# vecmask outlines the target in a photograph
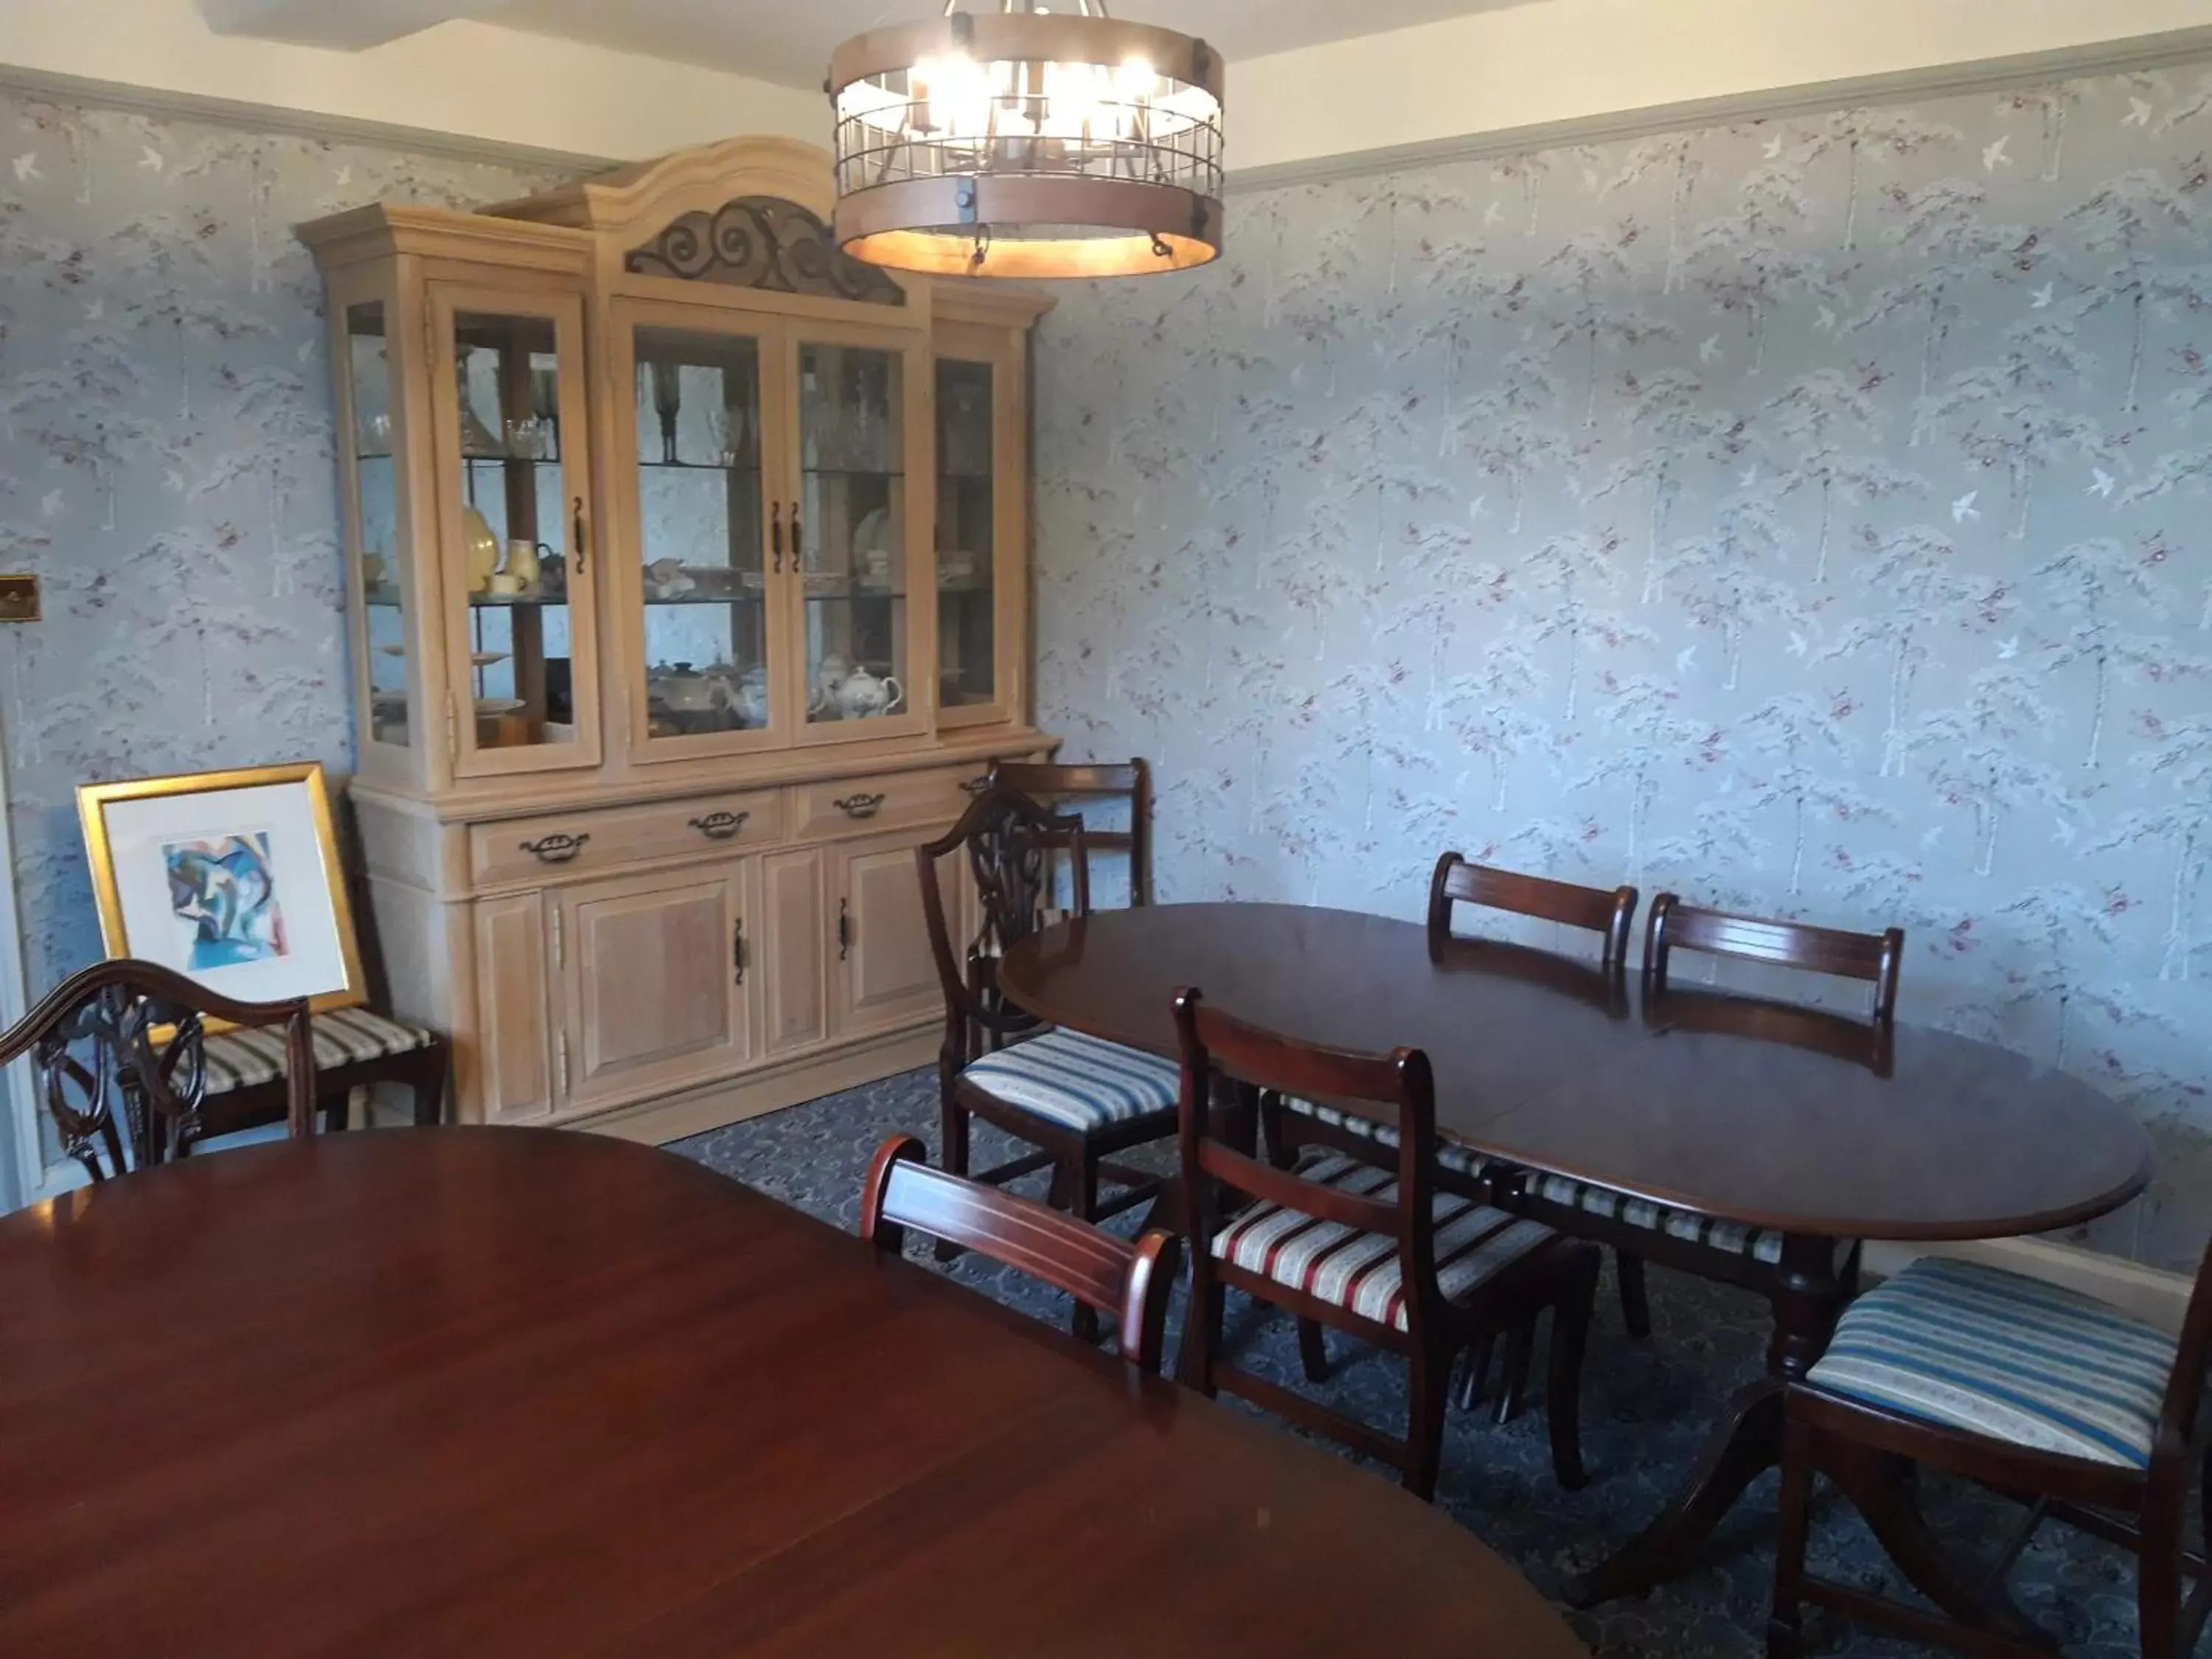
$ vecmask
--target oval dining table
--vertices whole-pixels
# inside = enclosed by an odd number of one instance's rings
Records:
[[[1425,1050],[1434,1072],[1438,1136],[1531,1179],[1556,1174],[1783,1236],[1768,1372],[1737,1392],[1676,1499],[1634,1541],[1570,1584],[1569,1599],[1583,1606],[1644,1590],[1685,1569],[1750,1481],[1779,1455],[1782,1388],[1818,1359],[1848,1292],[1833,1267],[1840,1240],[1970,1241],[2049,1231],[2103,1214],[2141,1192],[2151,1171],[2152,1147],[2141,1124],[2086,1083],[1990,1042],[1698,990],[1645,993],[1631,979],[1525,945],[1431,935],[1425,925],[1336,909],[1263,903],[1190,903],[1091,912],[1019,940],[999,964],[998,982],[1012,1001],[1042,1019],[1165,1056],[1177,1052],[1171,1000],[1186,985],[1238,1018],[1315,1042],[1379,1053],[1403,1045]],[[1941,1601],[1953,1591],[1941,1553],[1903,1502],[1867,1516],[1900,1568]],[[1553,1225],[1595,1227],[1569,1206],[1533,1205]]]
[[[1528,1583],[1443,1515],[1310,1446],[1162,1381],[668,1152],[586,1135],[509,1127],[370,1131],[204,1155],[75,1192],[0,1220],[0,1654],[214,1656],[900,1656],[1358,1653],[1388,1629],[1394,1654],[1564,1659],[1584,1650]]]

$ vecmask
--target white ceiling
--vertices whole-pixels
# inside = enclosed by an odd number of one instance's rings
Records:
[[[477,14],[501,25],[744,74],[810,90],[819,86],[831,51],[843,39],[873,27],[936,16],[943,9],[936,0],[507,0],[493,9],[471,7]],[[1110,7],[1115,15],[1162,25],[1203,37],[1230,62],[1536,0],[1133,0]],[[1053,10],[1075,10],[1075,0],[1051,0]],[[963,9],[985,9],[991,0],[964,0]]]

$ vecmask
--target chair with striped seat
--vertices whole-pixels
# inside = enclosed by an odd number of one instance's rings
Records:
[[[353,1091],[390,1083],[408,1089],[416,1126],[435,1125],[441,1118],[450,1050],[444,1038],[431,1030],[357,1006],[329,1010],[315,1016],[312,1028],[316,1105],[327,1132],[344,1129]],[[203,1114],[208,1139],[283,1120],[286,1088],[284,1047],[268,1031],[240,1029],[212,1034],[205,1041],[206,1103]]]
[[[1182,1178],[1192,1223],[1192,1283],[1182,1364],[1183,1379],[1209,1396],[1224,1389],[1399,1468],[1406,1487],[1426,1499],[1435,1492],[1451,1368],[1460,1353],[1487,1332],[1516,1328],[1549,1309],[1553,1320],[1547,1395],[1554,1472],[1565,1487],[1583,1484],[1578,1436],[1579,1376],[1599,1265],[1598,1251],[1466,1195],[1437,1193],[1433,1084],[1425,1054],[1413,1049],[1377,1056],[1321,1048],[1242,1023],[1185,988],[1175,999],[1182,1065],[1180,1128]],[[1408,1358],[1412,1380],[1409,1428],[1401,1440],[1220,1358],[1226,1287],[1298,1316],[1302,1331],[1329,1326]],[[1239,1149],[1220,1136],[1212,1105],[1216,1079],[1287,1097],[1361,1102],[1395,1118],[1400,1142],[1395,1171],[1322,1151],[1306,1154],[1290,1170]],[[1229,1217],[1224,1189],[1250,1200]]]
[[[2132,1548],[2139,1556],[2139,1624],[2144,1659],[2177,1659],[2192,1650],[2212,1597],[2212,1579],[2202,1579],[2185,1602],[2185,1521],[2212,1327],[2212,1249],[2206,1252],[2179,1340],[2089,1297],[1982,1264],[1925,1257],[1856,1300],[1844,1313],[1824,1355],[1786,1395],[1780,1534],[1768,1651],[1777,1659],[1800,1652],[1802,1603],[1813,1602],[1905,1635],[1970,1654],[2025,1659],[2052,1650],[2003,1596],[2002,1577],[2045,1517],[2055,1515]],[[1812,1491],[1816,1474],[1827,1474],[1919,1583],[1936,1587],[1942,1617],[1806,1571]],[[1970,1577],[1944,1558],[1915,1510],[1905,1471],[1917,1463],[2034,1501],[2022,1525],[1990,1564]]]
[[[1588,985],[1570,987],[1582,992],[1598,988],[1619,996],[1638,890],[1631,884],[1604,890],[1474,864],[1455,851],[1441,854],[1432,872],[1427,914],[1431,951],[1439,955],[1455,947],[1497,949],[1534,957],[1519,947],[1461,939],[1453,931],[1454,908],[1462,902],[1598,935],[1601,955],[1593,968],[1568,957],[1543,957]],[[1323,1144],[1352,1157],[1389,1161],[1397,1146],[1391,1127],[1322,1103],[1287,1098],[1262,1105],[1269,1146],[1279,1151],[1279,1163],[1305,1144]],[[1439,1161],[1447,1183],[1455,1190],[1486,1196],[1486,1158],[1446,1142],[1439,1145]],[[1632,1333],[1640,1336],[1650,1332],[1640,1262],[1624,1254],[1619,1275],[1625,1311]],[[1509,1411],[1515,1392],[1509,1387],[1503,1399]]]
[[[947,835],[915,850],[926,924],[946,1004],[946,1027],[939,1060],[944,1166],[955,1175],[995,1185],[1049,1166],[1053,1172],[1050,1203],[1091,1223],[1158,1195],[1158,1178],[1107,1161],[1114,1154],[1175,1133],[1180,1074],[1173,1062],[1075,1032],[1051,1029],[1007,1000],[998,989],[996,963],[1006,950],[1043,927],[1050,898],[1048,854],[1066,857],[1075,915],[1089,912],[1087,845],[1080,818],[1050,813],[1018,789],[995,781],[975,798]],[[978,923],[963,951],[957,948],[939,866],[953,853],[965,854]],[[970,1119],[978,1117],[1038,1150],[969,1176]],[[1096,1334],[1092,1310],[1078,1302],[1074,1315],[1079,1334]],[[1102,1199],[1102,1178],[1120,1188]]]
[[[1643,1011],[1647,1024],[1677,1030],[1714,1030],[1817,1050],[1880,1069],[1891,1054],[1903,931],[1867,934],[1746,917],[1683,905],[1674,893],[1662,893],[1654,901],[1647,921]],[[1649,1328],[1641,1273],[1644,1259],[1761,1291],[1774,1290],[1783,1274],[1784,1235],[1661,1204],[1608,1186],[1536,1171],[1522,1176],[1517,1191],[1506,1190],[1501,1172],[1492,1171],[1504,1204],[1604,1238],[1621,1252],[1623,1298],[1632,1332],[1642,1336]],[[1697,988],[1678,989],[1668,980],[1672,954],[1676,949],[1863,981],[1872,989],[1865,1017]],[[1833,1268],[1840,1277],[1852,1272],[1857,1252],[1854,1241],[1838,1242]]]
[[[185,1154],[196,1143],[226,1131],[210,1120],[205,1109],[216,1039],[205,1035],[205,1021],[220,1019],[272,1048],[289,1077],[304,1078],[312,1050],[307,1002],[247,1003],[222,996],[159,964],[118,957],[88,966],[54,989],[0,1039],[0,1066],[27,1053],[63,1153],[78,1161],[95,1182]],[[313,1133],[313,1096],[305,1085],[279,1079],[282,1117],[295,1137]]]

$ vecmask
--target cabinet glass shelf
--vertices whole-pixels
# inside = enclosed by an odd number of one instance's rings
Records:
[[[721,605],[738,604],[761,604],[766,601],[766,593],[755,592],[729,594],[686,594],[665,597],[647,597],[643,603],[649,607]]]

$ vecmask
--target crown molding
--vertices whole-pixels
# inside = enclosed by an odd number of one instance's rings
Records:
[[[1853,106],[1888,104],[1978,92],[1994,92],[2087,76],[2143,72],[2212,61],[2212,26],[1962,64],[1946,64],[1612,112],[1422,143],[1229,170],[1224,188],[1235,195],[1302,185],[1345,180],[1420,167],[1524,154],[1562,147],[1634,139],[1674,131],[1794,118]]]
[[[0,64],[0,91],[40,99],[154,117],[190,119],[318,142],[351,143],[404,150],[454,161],[519,167],[554,169],[580,175],[598,173],[621,164],[608,157],[483,138],[428,129],[139,85]]]

